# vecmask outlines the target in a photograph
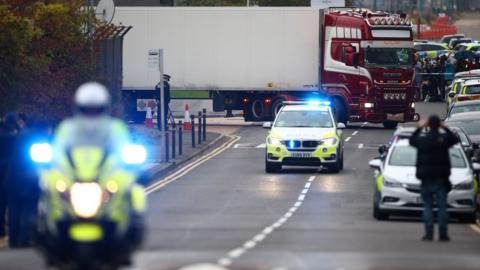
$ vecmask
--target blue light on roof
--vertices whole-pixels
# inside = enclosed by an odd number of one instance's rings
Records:
[[[331,102],[328,100],[308,100],[308,105],[313,106],[331,106]]]

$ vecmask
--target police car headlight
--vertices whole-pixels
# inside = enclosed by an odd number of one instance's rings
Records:
[[[399,188],[404,187],[402,183],[392,180],[389,180],[385,178],[383,182],[383,185],[386,187]]]
[[[102,203],[102,189],[98,183],[76,183],[71,186],[70,192],[70,202],[76,215],[82,218],[91,218],[95,216],[98,212]]]
[[[41,143],[37,144],[33,144],[30,149],[30,156],[32,160],[36,163],[48,163],[52,161],[53,155],[53,150],[51,145],[47,143]]]
[[[144,146],[135,144],[130,144],[123,147],[121,153],[123,162],[127,164],[141,164],[145,162],[147,156],[147,152]]]
[[[330,138],[322,139],[322,145],[325,146],[331,146],[336,144],[337,143],[337,139],[332,137]]]
[[[453,189],[460,190],[468,190],[473,189],[473,181],[465,181],[453,186]]]
[[[268,144],[275,146],[278,146],[282,144],[282,140],[278,138],[270,137],[269,136],[267,140]]]

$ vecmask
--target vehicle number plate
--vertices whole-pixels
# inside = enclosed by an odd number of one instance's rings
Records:
[[[297,158],[309,158],[311,157],[311,153],[299,152],[291,152],[291,156]]]
[[[404,113],[400,113],[396,114],[387,114],[387,120],[403,122],[405,117]]]

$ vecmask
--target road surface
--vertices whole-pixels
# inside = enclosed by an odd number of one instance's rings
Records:
[[[149,233],[144,248],[136,257],[134,269],[152,270],[169,269],[326,269],[332,270],[367,269],[480,269],[480,228],[475,225],[454,222],[450,227],[452,243],[426,243],[420,241],[423,231],[422,223],[415,217],[398,217],[389,221],[376,221],[372,216],[372,196],[374,188],[372,172],[368,165],[369,160],[377,155],[377,146],[385,142],[393,131],[384,129],[379,125],[359,123],[351,126],[345,130],[345,170],[337,175],[310,169],[289,169],[277,174],[265,174],[264,169],[264,140],[267,131],[257,126],[245,126],[232,133],[240,139],[229,144],[216,155],[202,159],[182,177],[172,178],[172,182],[149,194]],[[0,255],[0,269],[42,269],[41,259],[31,250],[1,250]],[[444,103],[418,103],[418,111],[424,116],[436,112],[444,112]]]

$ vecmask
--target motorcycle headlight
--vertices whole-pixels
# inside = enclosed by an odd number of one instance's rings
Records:
[[[94,217],[97,213],[102,203],[102,189],[98,183],[76,183],[71,186],[70,192],[70,202],[76,215],[82,218],[90,218]]]
[[[385,187],[400,188],[405,186],[401,183],[393,180],[389,180],[385,178],[384,179],[383,183]]]
[[[468,190],[473,189],[473,181],[465,181],[453,186],[453,189],[460,190]]]
[[[325,146],[331,146],[336,144],[337,143],[337,139],[332,137],[330,138],[322,139],[322,145]]]
[[[267,142],[268,140],[268,144],[276,146],[278,146],[282,144],[282,140],[277,138],[272,137],[268,137]]]
[[[144,146],[135,144],[131,144],[123,147],[121,153],[123,162],[127,164],[141,164],[145,162],[147,156],[147,152]]]
[[[53,155],[53,150],[50,144],[46,143],[41,143],[37,144],[33,144],[30,148],[30,156],[32,160],[36,163],[48,163],[52,161]]]

